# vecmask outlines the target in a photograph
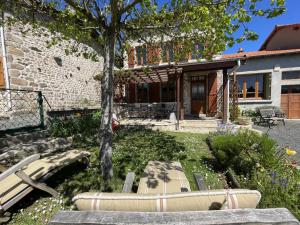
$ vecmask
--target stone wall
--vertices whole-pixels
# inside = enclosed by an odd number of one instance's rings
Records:
[[[47,41],[52,40],[48,32],[41,31],[39,36],[30,31],[23,34],[24,27],[17,25],[11,28],[5,27],[5,43],[7,51],[10,88],[15,89],[24,89],[28,90],[41,91],[48,101],[53,109],[65,109],[87,107],[100,107],[100,85],[99,81],[94,80],[94,76],[100,74],[103,68],[103,59],[99,57],[99,62],[95,62],[89,59],[86,59],[81,56],[70,55],[66,55],[65,52],[68,42],[64,41],[57,45],[50,47],[47,46]],[[80,44],[79,49],[85,45]],[[48,107],[46,103],[44,107]]]

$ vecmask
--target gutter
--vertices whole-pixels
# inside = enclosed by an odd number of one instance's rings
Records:
[[[237,59],[237,65],[234,66],[228,73],[228,75],[230,75],[237,71],[240,67],[241,65],[241,60],[239,59]]]

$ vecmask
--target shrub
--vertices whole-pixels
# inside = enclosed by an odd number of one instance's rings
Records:
[[[249,109],[244,110],[242,112],[242,116],[250,117],[253,118],[258,116],[258,114],[257,110]]]
[[[299,205],[300,201],[299,194],[300,174],[298,169],[292,167],[288,159],[284,155],[283,151],[280,151],[275,141],[269,138],[266,134],[261,135],[253,131],[245,130],[241,130],[235,134],[230,133],[212,136],[210,138],[210,145],[211,149],[223,168],[225,170],[232,169],[237,176],[242,188],[257,189],[262,193],[262,198],[259,205],[261,208],[270,207],[285,207],[292,211],[299,220],[300,216],[300,212]]]
[[[55,119],[51,122],[50,120],[49,129],[51,135],[57,137],[66,137],[80,134],[84,136],[90,136],[96,134],[98,129],[100,125],[101,118],[101,114],[100,111],[98,111],[91,114],[85,114],[83,115],[79,113],[72,116],[72,117],[61,119]]]

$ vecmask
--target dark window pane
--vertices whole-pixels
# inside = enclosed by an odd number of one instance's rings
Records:
[[[149,98],[148,97],[148,84],[141,84],[137,85],[137,99],[139,103],[147,103]]]
[[[287,94],[288,92],[288,86],[286,85],[282,86],[281,87],[281,94]]]
[[[293,79],[300,79],[300,71],[285,71],[287,72],[282,72],[282,80]]]
[[[144,46],[139,46],[137,47],[136,47],[137,63],[139,65],[143,65],[147,64],[147,54],[146,47]]]
[[[192,83],[192,100],[204,100],[205,98],[205,87],[203,82],[198,82],[200,83],[196,82],[198,83]]]
[[[291,93],[300,93],[300,85],[295,86],[297,85],[293,86],[291,86]]]
[[[190,58],[195,59],[201,59],[202,57],[201,51],[202,52],[204,48],[203,45],[199,44],[196,44],[194,50],[192,52],[192,57]]]
[[[163,82],[165,83],[161,83],[161,98],[162,102],[174,102],[175,100],[175,82]]]

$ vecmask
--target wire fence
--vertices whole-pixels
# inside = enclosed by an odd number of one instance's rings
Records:
[[[44,127],[44,118],[43,99],[42,92],[40,91],[16,90],[12,89],[0,89],[0,133],[13,131],[21,129],[31,129],[35,128]]]

